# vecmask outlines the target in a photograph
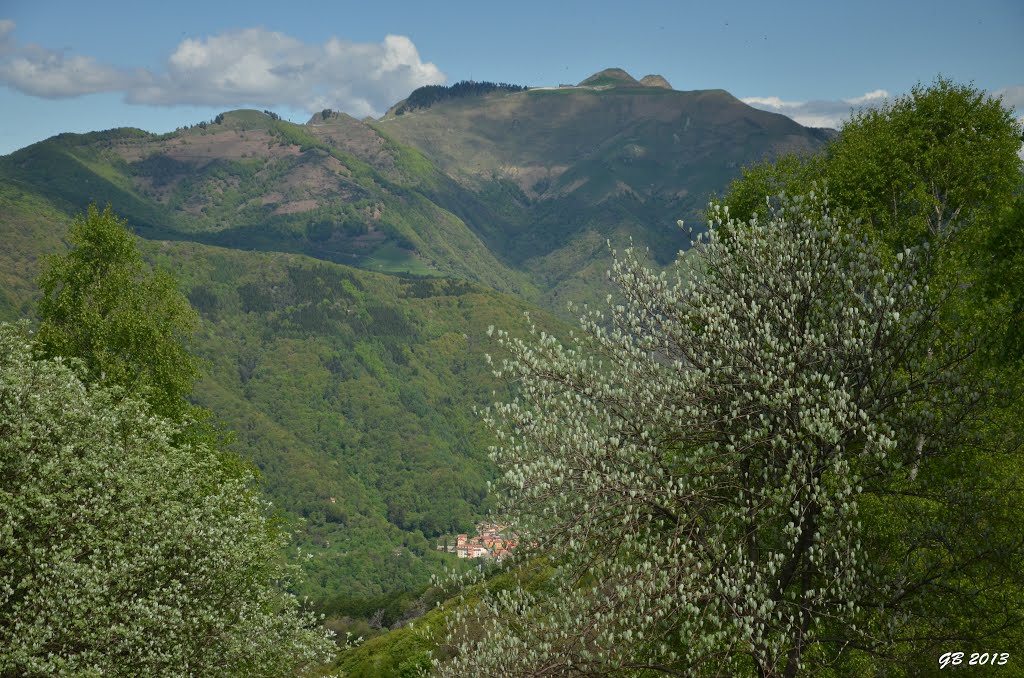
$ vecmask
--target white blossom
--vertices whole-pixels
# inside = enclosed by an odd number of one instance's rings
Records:
[[[499,341],[509,354],[495,374],[519,384],[518,396],[484,412],[499,438],[490,454],[504,475],[496,486],[509,520],[538,546],[519,558],[509,573],[543,562],[553,568],[549,577],[522,576],[520,585],[483,596],[477,605],[456,607],[444,642],[455,658],[435,665],[440,676],[648,675],[649,671],[693,675],[790,675],[802,665],[807,651],[828,627],[875,643],[856,627],[866,593],[881,586],[865,548],[859,514],[867,479],[896,474],[924,431],[950,425],[932,415],[947,403],[957,374],[928,349],[939,341],[929,315],[937,303],[915,276],[927,263],[928,251],[906,251],[896,269],[887,266],[868,241],[855,237],[822,196],[782,198],[770,218],[741,223],[729,219],[727,207],[711,205],[716,220],[671,277],[645,269],[632,247],[616,258],[610,273],[623,298],[609,301],[609,315],[590,311],[580,319],[583,332],[564,345],[548,334],[532,332],[526,341],[498,332]]]

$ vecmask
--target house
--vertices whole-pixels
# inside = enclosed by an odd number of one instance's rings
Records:
[[[516,535],[505,533],[509,526],[499,524],[481,523],[476,526],[477,534],[471,537],[467,534],[460,534],[456,536],[455,547],[448,550],[456,552],[458,558],[492,558],[499,560],[510,555],[518,543]]]

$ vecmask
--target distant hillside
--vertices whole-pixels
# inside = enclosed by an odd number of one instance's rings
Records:
[[[606,240],[621,244],[631,238],[651,248],[653,259],[664,265],[689,244],[686,236],[674,227],[680,217],[697,226],[708,195],[723,188],[744,164],[789,151],[815,151],[830,133],[801,126],[783,116],[754,109],[721,90],[675,92],[660,75],[638,81],[621,69],[605,69],[572,87],[524,89],[516,85],[464,82],[448,87],[420,88],[392,110],[415,111],[415,115],[390,115],[370,124],[327,109],[303,126],[282,121],[266,111],[230,111],[212,121],[162,136],[124,129],[85,135],[61,135],[0,159],[0,177],[32,188],[67,211],[80,210],[90,201],[111,202],[144,237],[201,242],[218,246],[296,253],[381,272],[460,277],[539,301],[561,313],[567,299],[602,299],[608,258]]]
[[[125,129],[82,135],[64,134],[0,158],[0,179],[28,187],[69,211],[82,210],[89,202],[110,203],[145,237],[174,240],[188,240],[227,247],[297,253],[377,271],[439,276],[454,275],[531,297],[533,293],[526,277],[505,267],[459,218],[430,201],[420,189],[444,181],[439,172],[413,152],[383,138],[348,116],[333,116],[327,124],[347,132],[344,143],[330,143],[331,133],[311,125],[294,125],[262,112],[242,110],[221,114],[215,121],[161,136]]]
[[[419,150],[462,190],[429,191],[432,200],[460,217],[506,265],[525,272],[544,292],[548,307],[560,310],[568,299],[603,298],[603,274],[608,265],[606,239],[621,245],[630,237],[651,248],[654,259],[665,264],[690,242],[674,225],[679,218],[699,227],[701,211],[711,193],[722,190],[744,164],[787,152],[812,152],[822,147],[830,132],[806,128],[783,116],[754,109],[722,90],[674,91],[657,75],[639,83],[622,69],[606,69],[572,87],[538,88],[494,98],[445,100],[412,116],[387,117],[371,125],[384,136]]]

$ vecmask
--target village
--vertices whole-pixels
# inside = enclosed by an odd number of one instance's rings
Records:
[[[460,534],[456,536],[455,545],[451,544],[449,538],[445,537],[443,542],[437,545],[437,549],[444,552],[454,553],[460,558],[484,558],[499,561],[511,554],[518,544],[518,536],[507,532],[509,526],[490,523],[477,523],[476,528],[476,535],[471,537],[467,534]]]

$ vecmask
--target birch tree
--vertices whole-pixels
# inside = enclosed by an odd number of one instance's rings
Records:
[[[91,204],[84,214],[77,216],[69,231],[70,252],[48,257],[38,283],[43,294],[39,307],[40,323],[38,344],[46,356],[78,357],[84,367],[87,381],[121,386],[128,394],[143,395],[157,413],[171,418],[200,417],[204,414],[186,401],[200,372],[198,360],[186,349],[199,317],[178,289],[176,280],[168,272],[151,270],[146,266],[126,222],[115,215],[109,206],[102,212]]]

